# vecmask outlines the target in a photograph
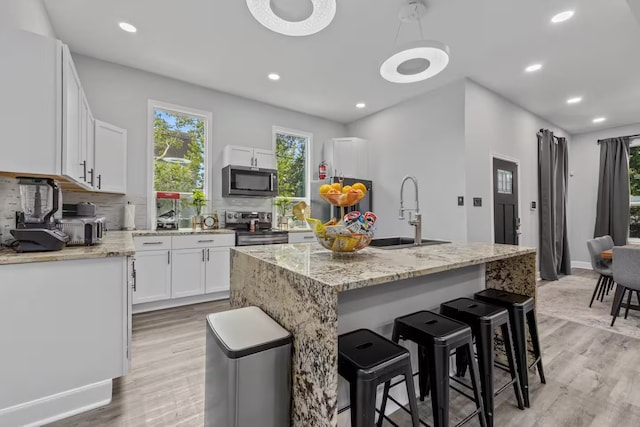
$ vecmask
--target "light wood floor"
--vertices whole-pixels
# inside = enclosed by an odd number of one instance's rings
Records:
[[[518,410],[511,392],[504,392],[496,401],[495,426],[583,427],[619,427],[640,425],[640,340],[548,316],[538,316],[547,384],[542,386],[534,375],[530,375],[532,407],[524,411]],[[52,424],[57,427],[68,426],[203,426],[205,327],[205,314],[228,309],[228,302],[215,302],[137,315],[134,318],[132,371],[126,377],[115,381],[113,402],[108,406]],[[461,413],[466,405],[456,405],[457,399],[452,402],[453,412]],[[421,412],[429,413],[428,403],[421,404]],[[577,272],[587,280],[593,280],[593,275]],[[474,421],[469,426],[479,425]]]

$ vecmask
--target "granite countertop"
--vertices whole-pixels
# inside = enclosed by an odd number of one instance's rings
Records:
[[[101,243],[93,246],[73,246],[67,247],[59,251],[23,253],[17,253],[12,249],[4,247],[0,247],[0,265],[7,264],[16,264],[71,260],[98,258],[128,256],[136,254],[132,236],[136,232],[126,231],[108,231]]]
[[[309,282],[334,288],[339,292],[437,273],[537,252],[535,248],[485,243],[454,243],[389,250],[369,247],[357,253],[348,255],[335,255],[315,243],[231,248],[236,252],[248,255],[256,261],[268,263],[302,276]]]

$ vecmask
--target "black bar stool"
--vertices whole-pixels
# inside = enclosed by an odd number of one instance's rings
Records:
[[[392,340],[397,343],[401,340],[409,340],[418,344],[420,353],[419,362],[419,375],[420,399],[424,400],[430,388],[433,411],[434,427],[449,427],[449,360],[451,351],[458,349],[467,353],[471,361],[471,367],[470,371],[472,384],[473,396],[469,395],[453,386],[450,386],[476,403],[476,410],[460,422],[457,426],[462,425],[477,415],[482,427],[486,427],[483,404],[479,386],[478,370],[475,361],[472,357],[473,347],[471,330],[467,325],[429,311],[421,311],[395,319]],[[381,408],[383,414],[389,397],[389,390],[392,385],[389,381],[385,383]],[[378,427],[382,426],[382,419],[378,419]]]
[[[533,298],[527,296],[494,289],[486,289],[480,292],[477,292],[474,296],[475,299],[506,308],[508,310],[514,342],[514,347],[516,359],[518,366],[519,378],[523,393],[524,403],[526,407],[530,407],[529,385],[528,378],[528,370],[532,367],[536,365],[542,384],[546,383],[541,356],[541,350],[537,328]],[[531,337],[533,348],[533,356],[534,360],[532,364],[528,366],[527,359],[527,339],[526,334],[525,321],[526,321]]]
[[[519,408],[524,409],[522,393],[518,377],[508,312],[506,309],[479,301],[467,298],[460,298],[441,304],[441,314],[465,323],[470,326],[476,342],[479,368],[487,421],[489,427],[493,427],[494,396],[507,389],[509,385],[513,385]],[[493,370],[494,364],[494,330],[500,326],[503,335],[511,379],[505,386],[494,392]],[[462,354],[463,358],[457,357],[458,376],[463,376],[467,354]]]
[[[350,385],[351,427],[371,427],[375,425],[376,397],[377,385],[387,382],[393,378],[400,375],[404,376],[408,395],[413,427],[419,427],[418,411],[409,351],[405,348],[369,330],[362,329],[338,336],[338,372]],[[380,421],[384,415],[384,407],[381,408]]]

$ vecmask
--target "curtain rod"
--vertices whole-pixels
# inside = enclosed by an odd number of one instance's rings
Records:
[[[553,138],[556,140],[558,140],[561,138],[559,137],[558,137],[554,135],[553,134]],[[541,133],[546,129],[542,129],[542,128],[538,131]]]
[[[640,137],[640,134],[632,134],[634,135],[630,135],[619,137],[620,138],[636,138]],[[605,139],[600,139],[602,140],[598,140],[597,143],[600,144],[601,142],[607,140]],[[612,138],[608,138],[606,139],[610,139]]]

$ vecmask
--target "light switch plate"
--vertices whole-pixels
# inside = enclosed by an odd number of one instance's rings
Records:
[[[464,198],[463,196],[459,196],[458,199],[458,206],[464,206]]]
[[[474,198],[473,199],[473,206],[476,207],[481,207],[482,205],[482,198],[476,197]]]
[[[532,201],[530,206],[531,210],[536,210],[537,206],[537,202],[536,201]]]

